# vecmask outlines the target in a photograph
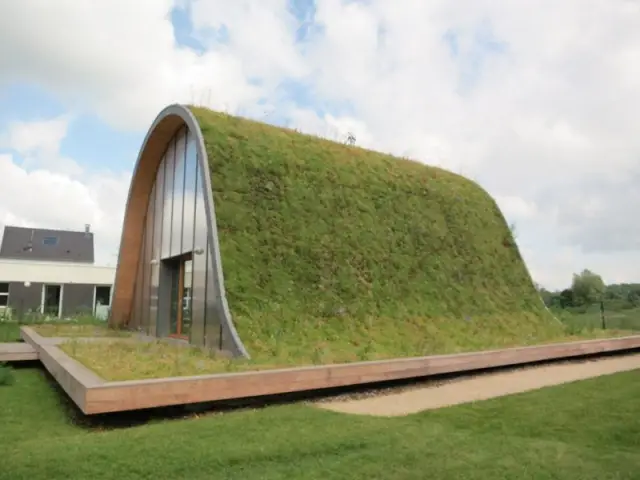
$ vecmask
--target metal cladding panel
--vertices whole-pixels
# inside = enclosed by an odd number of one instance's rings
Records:
[[[171,238],[173,206],[174,169],[175,165],[175,141],[172,139],[162,162],[161,168],[164,168],[163,217],[161,249],[161,258],[169,258],[171,255]]]
[[[142,261],[143,257],[141,257],[141,260],[138,264],[137,269],[135,289],[134,298],[134,303],[131,317],[129,321],[129,326],[134,329],[137,330],[141,328],[141,321],[142,299],[142,289],[141,287],[143,275],[143,268]],[[143,236],[143,246],[145,240]]]
[[[194,222],[195,216],[197,169],[198,169],[197,160],[197,153],[195,143],[195,139],[192,135],[188,134],[185,152],[184,192],[183,200],[182,227],[182,248],[180,253],[185,253],[192,252],[194,247]]]
[[[185,129],[182,129],[176,137],[175,144],[175,155],[174,178],[171,237],[171,241],[170,250],[171,256],[179,256],[183,251],[182,247],[183,231],[184,207],[185,162],[185,142],[186,138]]]
[[[161,248],[163,230],[164,196],[164,169],[161,165],[157,172],[153,195],[154,202],[153,217],[153,239],[151,253],[149,300],[149,335],[157,335],[158,319],[159,272],[159,263]]]
[[[206,234],[202,239],[202,232],[196,230],[196,216],[198,212],[198,204],[204,201],[203,197],[197,194],[202,191],[198,189],[198,170],[197,151],[195,143],[195,137],[189,135],[187,139],[186,154],[183,235],[183,252],[193,252],[192,263],[192,287],[191,310],[192,319],[190,339],[191,343],[198,346],[205,346],[205,306],[206,284],[206,253],[201,243],[206,241]]]
[[[151,275],[151,261],[153,257],[154,225],[155,193],[155,186],[150,196],[146,218],[145,233],[145,240],[143,244],[143,253],[141,257],[141,261],[143,273],[141,288],[142,288],[142,294],[141,325],[141,329],[148,334],[150,330],[150,297]]]
[[[170,259],[175,252],[188,253],[190,225],[183,223],[189,220],[190,200],[184,201],[185,183],[190,184],[190,178],[193,173],[189,161],[185,158],[181,196],[179,182],[175,183],[176,136],[182,132],[187,135],[185,153],[186,157],[196,158],[201,171],[196,181],[203,201],[196,203],[196,213],[194,217],[193,268],[192,285],[193,289],[192,328],[196,328],[192,336],[192,343],[200,343],[200,332],[204,328],[205,343],[215,347],[220,345],[221,325],[225,326],[226,334],[232,344],[230,350],[236,355],[249,356],[236,331],[224,297],[223,278],[209,166],[216,159],[208,159],[205,142],[195,115],[187,106],[175,104],[167,107],[158,115],[145,138],[136,166],[128,199],[120,250],[121,259],[126,259],[127,263],[119,262],[109,323],[115,325],[130,322],[136,303],[136,269],[144,260],[140,241],[145,242],[143,237],[145,209],[139,208],[153,188],[154,173],[160,170],[156,175],[156,193],[161,200],[157,204],[154,225],[149,287],[149,321],[151,332],[152,316],[156,317],[156,337],[168,334],[168,315],[170,295],[171,264],[164,261]],[[175,233],[172,226],[179,221],[181,226],[179,233],[179,250],[173,250],[178,241],[172,238]],[[178,188],[175,196],[182,199],[182,205],[174,205],[174,186]],[[189,151],[195,148],[195,155]],[[205,302],[201,307],[197,302]]]
[[[222,349],[221,329],[220,306],[220,298],[216,295],[216,291],[215,287],[217,280],[213,263],[213,258],[210,253],[210,249],[207,244],[207,254],[206,289],[207,293],[206,300],[206,326],[205,330],[206,338],[206,343],[209,348]]]

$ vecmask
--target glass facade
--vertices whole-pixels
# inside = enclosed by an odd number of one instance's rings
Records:
[[[197,155],[196,138],[184,127],[170,142],[159,166],[148,206],[137,276],[132,314],[129,324],[136,329],[153,336],[173,336],[189,340],[192,344],[220,349],[220,323],[217,295],[206,287],[215,284],[213,261],[208,251],[208,230],[205,205],[205,195],[202,187],[203,173],[199,168]]]

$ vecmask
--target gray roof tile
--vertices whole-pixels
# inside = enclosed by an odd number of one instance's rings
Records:
[[[43,229],[5,226],[0,252],[0,258],[10,259],[31,260],[76,262],[81,263],[94,263],[94,237],[92,232]]]

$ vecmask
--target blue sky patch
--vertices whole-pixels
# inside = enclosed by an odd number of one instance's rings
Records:
[[[63,104],[58,101],[43,89],[37,86],[28,84],[12,84],[0,90],[0,131],[5,130],[8,124],[13,121],[31,121],[48,120],[54,117],[64,114],[67,110]]]
[[[76,118],[70,123],[67,137],[63,141],[61,147],[62,154],[74,159],[80,164],[92,170],[111,170],[116,172],[132,170],[137,159],[137,155],[144,139],[146,132],[117,132],[109,127],[97,117],[90,115],[83,115]]]
[[[80,115],[72,118],[66,136],[61,143],[60,150],[61,155],[72,158],[85,167],[98,170],[107,169],[115,171],[130,170],[135,162],[136,156],[144,137],[144,132],[120,132],[113,129],[93,115]],[[11,122],[27,122],[46,121],[67,113],[68,109],[42,88],[27,84],[20,85],[14,84],[2,90],[0,97],[0,131],[6,131]],[[20,163],[21,158],[15,155]]]
[[[201,54],[205,52],[205,47],[200,40],[194,36],[193,24],[191,18],[191,8],[188,3],[182,7],[175,7],[171,12],[170,16],[173,26],[175,39],[177,44],[183,46],[190,48]]]

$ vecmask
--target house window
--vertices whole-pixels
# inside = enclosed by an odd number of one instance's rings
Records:
[[[8,306],[9,288],[9,284],[7,283],[0,283],[0,307],[4,307]]]
[[[53,246],[57,245],[58,241],[58,237],[52,236],[46,236],[48,237],[44,237],[42,243],[47,246]]]
[[[107,306],[110,304],[111,288],[110,286],[96,286],[95,292],[96,304]]]

